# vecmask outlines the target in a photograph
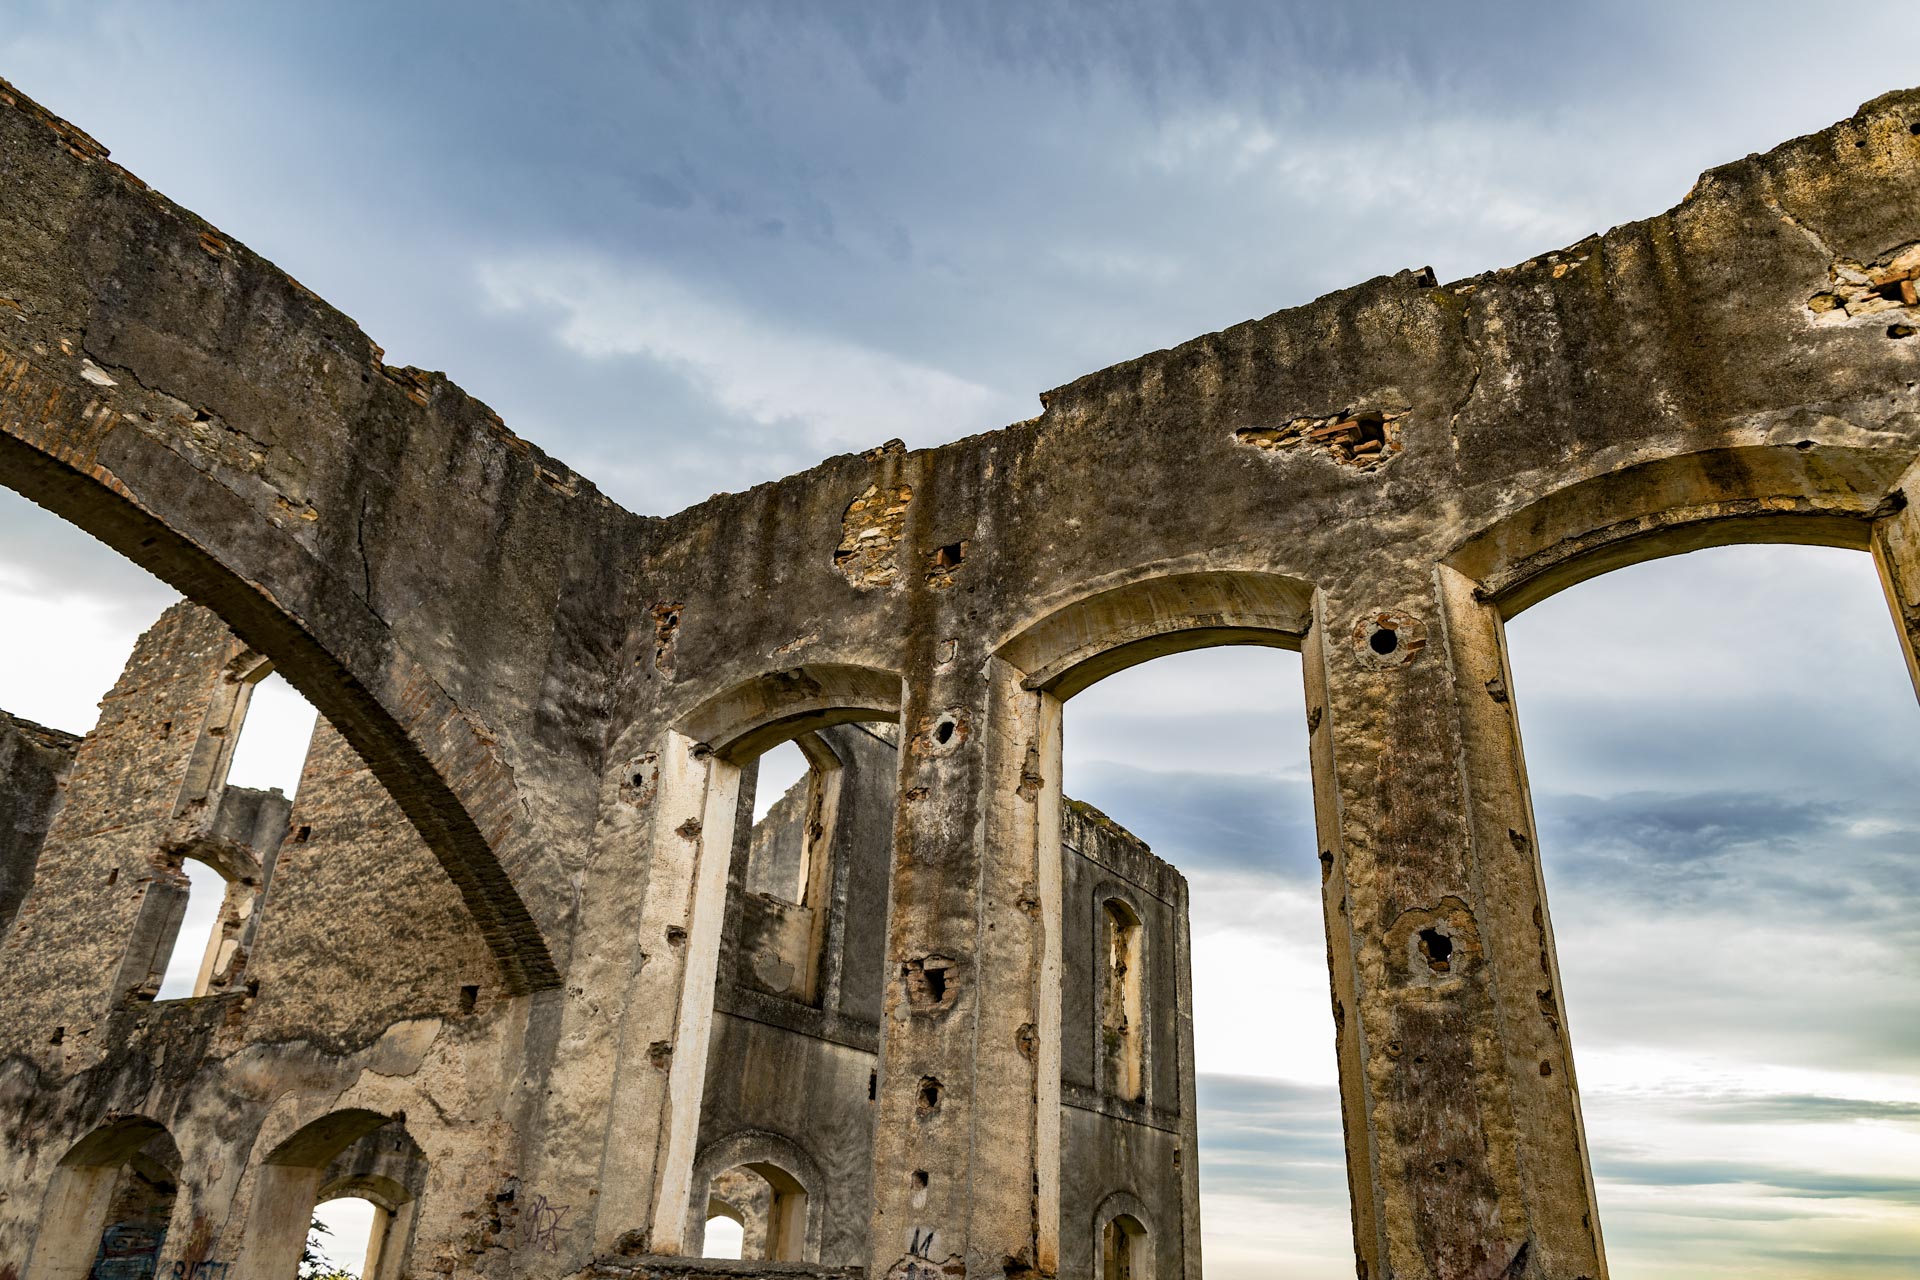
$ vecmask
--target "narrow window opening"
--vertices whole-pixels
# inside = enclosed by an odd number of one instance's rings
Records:
[[[318,713],[276,672],[258,681],[253,690],[227,775],[227,785],[260,790],[277,790],[289,798],[295,794]]]
[[[1106,966],[1100,996],[1104,1086],[1109,1095],[1131,1102],[1144,1101],[1146,1021],[1143,1015],[1142,929],[1139,917],[1131,906],[1117,899],[1106,902],[1104,910]]]
[[[223,911],[228,897],[228,881],[214,868],[196,859],[186,858],[181,865],[188,883],[186,899],[156,998],[163,1000],[189,997],[206,993],[203,971],[218,958],[213,952],[217,945]]]

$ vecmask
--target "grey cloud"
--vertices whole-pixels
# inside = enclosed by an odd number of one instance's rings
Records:
[[[1317,882],[1319,873],[1309,785],[1305,781],[1259,776],[1156,772],[1123,766],[1095,764],[1070,772],[1066,781],[1069,793],[1094,805],[1149,843],[1156,853],[1186,872],[1224,870],[1291,883]]]
[[[1259,1078],[1204,1074],[1198,1076],[1197,1093],[1201,1131],[1201,1178],[1204,1193],[1239,1194],[1288,1201],[1323,1203],[1345,1214],[1347,1194],[1339,1096],[1335,1088]]]

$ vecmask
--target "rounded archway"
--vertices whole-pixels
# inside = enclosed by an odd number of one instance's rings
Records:
[[[181,1154],[165,1127],[148,1117],[121,1117],[99,1127],[77,1142],[59,1162],[48,1190],[26,1271],[26,1280],[82,1280],[111,1266],[116,1274],[151,1274],[167,1239],[181,1172]]]

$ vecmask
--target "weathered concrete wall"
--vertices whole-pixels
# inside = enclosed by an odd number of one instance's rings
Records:
[[[1087,1230],[1071,1153],[1094,1112],[1071,1103],[1069,876],[1059,856],[1062,704],[1097,677],[1164,651],[1238,641],[1302,650],[1358,1265],[1376,1278],[1605,1275],[1501,629],[1506,616],[1594,572],[1715,542],[1785,539],[1874,549],[1909,656],[1920,627],[1920,540],[1909,469],[1920,454],[1920,93],[1889,94],[1833,128],[1708,173],[1674,211],[1460,283],[1409,270],[1090,375],[1044,396],[1038,418],[930,451],[885,446],[656,521],[625,514],[439,376],[385,367],[368,338],[290,279],[113,165],[92,139],[0,87],[0,476],[206,603],[309,696],[362,758],[453,885],[460,912],[359,783],[320,788],[315,835],[359,823],[420,910],[403,923],[371,869],[303,863],[289,874],[284,917],[269,885],[248,991],[148,1006],[138,903],[169,888],[150,857],[173,823],[217,811],[208,765],[159,726],[204,722],[223,686],[132,668],[85,745],[0,963],[18,998],[0,1021],[0,1267],[17,1259],[60,1181],[50,1163],[113,1113],[167,1126],[188,1170],[168,1247],[228,1249],[295,1197],[274,1151],[332,1113],[404,1121],[432,1170],[414,1224],[416,1265],[480,1275],[576,1276],[603,1257],[678,1247],[713,1050],[742,1012],[714,1010],[746,762],[771,743],[856,718],[902,725],[875,1051],[868,1272],[917,1279],[1070,1273]],[[1168,1130],[1134,1124],[1127,1158],[1164,1174]],[[937,1113],[918,1112],[926,1077],[944,1086]]]
[[[0,931],[8,927],[32,883],[41,845],[61,800],[64,786],[80,738],[0,712]]]

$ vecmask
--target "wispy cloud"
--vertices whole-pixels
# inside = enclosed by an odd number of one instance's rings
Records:
[[[550,315],[560,341],[589,360],[638,355],[675,369],[726,410],[773,431],[798,433],[814,450],[858,449],[898,436],[925,445],[1001,424],[992,418],[998,400],[991,390],[949,373],[827,332],[813,331],[790,315],[778,323],[725,300],[713,291],[695,289],[650,266],[564,253],[493,261],[480,266],[479,279],[492,306],[508,312],[529,310]]]

